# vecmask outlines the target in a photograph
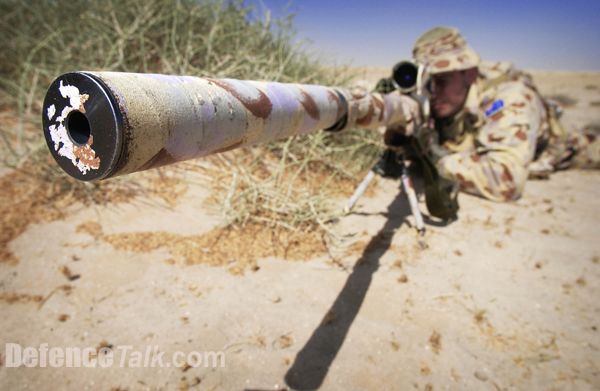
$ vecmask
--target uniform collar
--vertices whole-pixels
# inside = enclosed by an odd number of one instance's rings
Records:
[[[480,83],[479,79],[470,86],[464,106],[464,110],[472,114],[477,114],[479,110],[479,99]]]

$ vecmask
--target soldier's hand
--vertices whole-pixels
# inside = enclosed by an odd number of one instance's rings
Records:
[[[402,95],[402,109],[404,117],[404,123],[400,124],[404,129],[404,134],[408,136],[414,135],[417,128],[419,128],[422,124],[422,118],[421,107],[418,101],[411,97],[407,95]]]
[[[406,95],[401,95],[401,100],[402,120],[392,125],[387,127],[384,136],[385,143],[389,146],[400,146],[408,144],[411,136],[415,135],[415,131],[421,124],[421,109],[419,103],[411,97]]]

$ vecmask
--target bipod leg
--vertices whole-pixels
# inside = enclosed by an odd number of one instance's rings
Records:
[[[418,202],[415,190],[413,185],[412,180],[408,172],[406,165],[404,165],[402,171],[401,180],[403,188],[408,200],[410,206],[411,212],[415,221],[415,226],[420,237],[424,236],[426,231],[422,215],[420,211],[418,206]]]
[[[344,211],[346,214],[350,212],[356,203],[364,193],[375,176],[375,173],[373,169],[371,169],[356,189],[354,193],[348,201],[346,207],[345,205]]]

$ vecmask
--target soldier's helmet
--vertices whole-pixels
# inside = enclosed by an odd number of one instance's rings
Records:
[[[449,27],[435,27],[419,37],[416,42],[413,51],[413,56],[416,61],[427,66],[430,73],[433,74],[459,70],[463,70],[479,66],[480,58],[478,54],[470,47],[457,29]]]

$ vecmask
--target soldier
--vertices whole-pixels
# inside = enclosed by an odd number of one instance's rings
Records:
[[[528,176],[543,176],[552,171],[570,166],[598,166],[597,156],[600,156],[600,143],[594,134],[584,132],[568,134],[560,124],[556,106],[544,100],[534,86],[529,75],[514,69],[510,63],[482,63],[478,54],[468,45],[456,28],[438,27],[423,34],[417,41],[413,50],[414,60],[426,66],[431,77],[426,88],[430,96],[432,119],[429,126],[435,130],[434,137],[429,138],[431,157],[442,177],[457,182],[463,191],[497,201],[508,201],[517,199],[522,193]],[[388,145],[396,145],[414,130],[403,127],[389,127],[386,131],[385,140]]]

